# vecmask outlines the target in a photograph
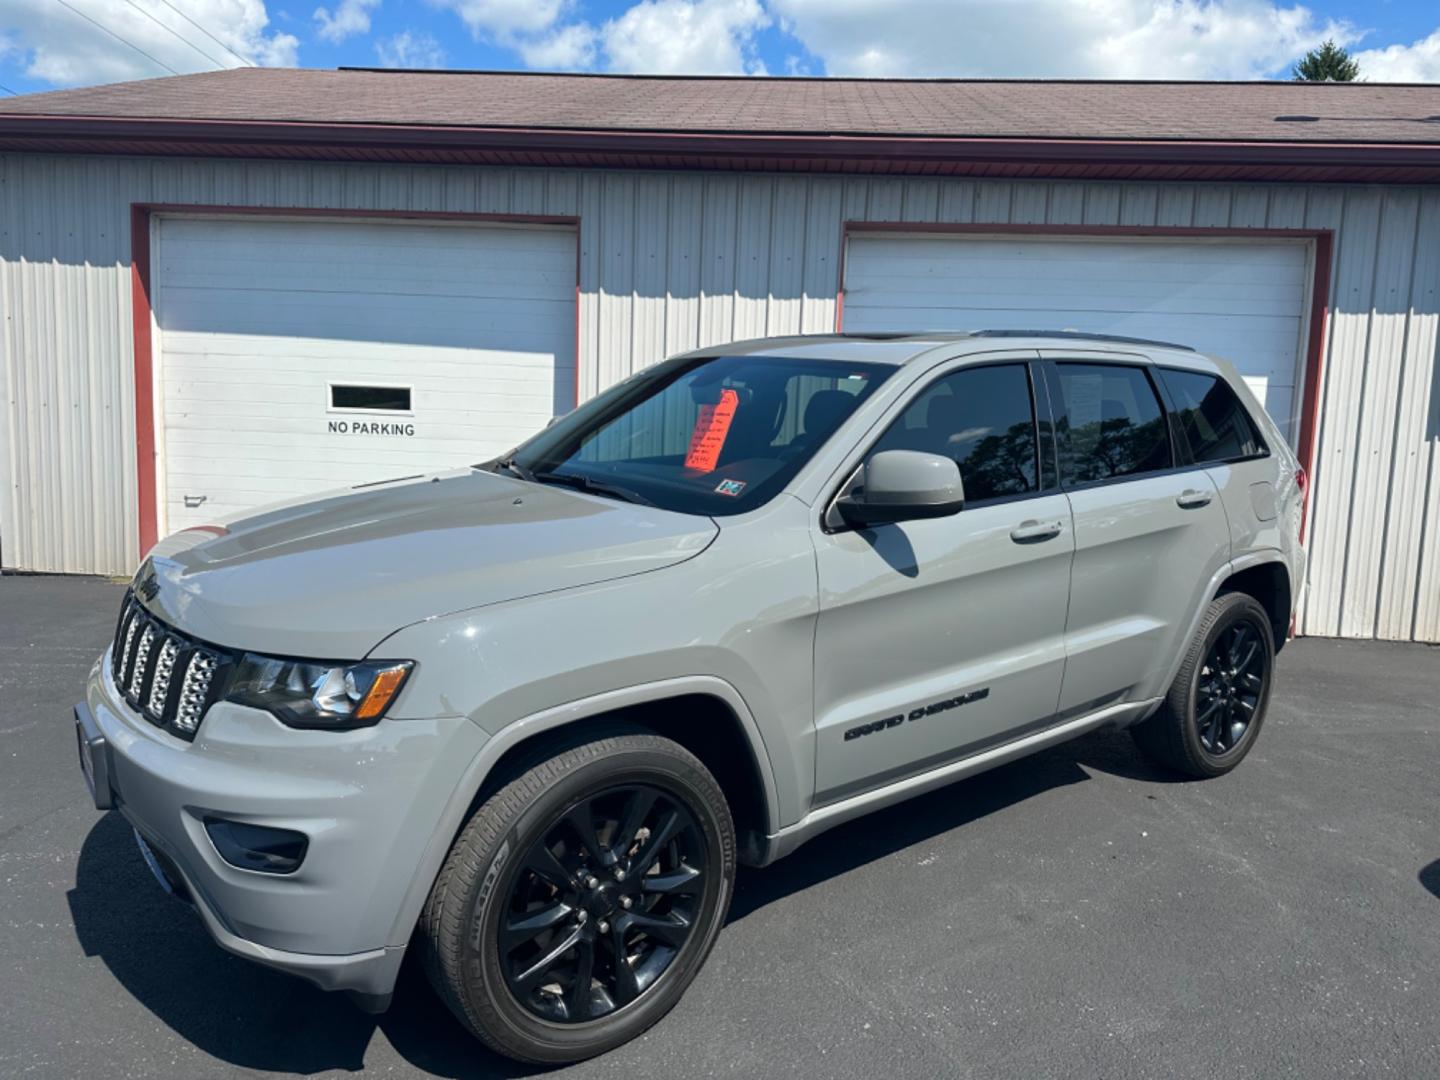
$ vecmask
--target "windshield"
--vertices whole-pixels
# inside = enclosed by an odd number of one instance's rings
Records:
[[[605,495],[685,513],[728,515],[748,511],[771,499],[891,372],[891,366],[757,356],[674,358],[619,384],[559,420],[491,467],[534,481],[570,485]]]

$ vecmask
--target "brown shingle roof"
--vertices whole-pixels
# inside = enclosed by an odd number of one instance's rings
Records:
[[[1241,83],[693,78],[488,73],[246,68],[30,95],[0,101],[0,115],[481,127],[658,132],[1142,140],[1440,143],[1440,85]]]
[[[701,78],[356,70],[301,70],[248,68],[46,93],[0,101],[0,150],[619,167],[891,172],[994,176],[1160,179],[1440,182],[1440,85],[1351,84]]]

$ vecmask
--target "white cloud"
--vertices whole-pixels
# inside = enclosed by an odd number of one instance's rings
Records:
[[[380,0],[342,0],[333,10],[323,7],[317,8],[313,14],[318,36],[324,40],[337,44],[354,35],[368,33],[371,28],[371,11],[379,6]]]
[[[297,64],[298,41],[293,35],[266,31],[269,20],[264,0],[172,0],[178,9],[220,41],[222,46],[164,5],[141,3],[144,12],[122,0],[72,0],[73,5],[100,25],[134,45],[134,49],[60,4],[0,0],[0,20],[16,54],[23,54],[27,77],[59,86],[80,85],[168,75],[163,63],[181,74],[243,65],[226,47],[260,65],[291,66]]]
[[[583,22],[562,27],[542,37],[518,42],[517,48],[525,64],[530,68],[550,71],[585,70],[593,66],[596,49],[596,33],[593,27]]]
[[[793,77],[800,76],[811,76],[815,74],[809,59],[798,54],[789,54],[785,60],[785,66],[786,74]]]
[[[1431,34],[1408,45],[1393,45],[1386,48],[1365,50],[1354,55],[1360,66],[1360,78],[1380,82],[1440,82],[1440,28]]]
[[[754,54],[754,36],[770,24],[770,18],[757,0],[641,0],[617,18],[606,22],[600,31],[609,69],[616,71],[670,74],[696,74],[763,73],[763,66]]]
[[[378,40],[375,44],[377,59],[382,66],[397,68],[440,68],[445,66],[446,54],[435,38],[428,34],[407,29],[388,38]]]
[[[771,10],[832,75],[1147,78],[1254,78],[1285,71],[1293,60],[1328,37],[1347,44],[1360,36],[1349,24],[1320,19],[1305,7],[1260,0],[987,0],[770,0]]]
[[[764,69],[755,52],[755,35],[772,21],[759,0],[640,0],[600,26],[584,21],[564,21],[575,7],[574,0],[429,0],[433,5],[456,12],[474,37],[514,49],[529,68],[553,70],[588,70],[598,66],[612,71],[662,73],[763,73]]]
[[[453,11],[460,17],[474,37],[512,44],[517,35],[535,35],[550,29],[569,6],[568,0],[429,0],[435,6]]]

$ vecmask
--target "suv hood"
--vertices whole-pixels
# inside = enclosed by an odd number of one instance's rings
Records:
[[[136,591],[156,614],[189,634],[220,646],[288,656],[341,660],[360,659],[397,628],[438,615],[655,570],[694,557],[713,540],[718,530],[712,519],[639,506],[563,488],[528,483],[486,472],[468,470],[362,487],[261,511],[223,527],[179,533],[156,546],[136,577]]]

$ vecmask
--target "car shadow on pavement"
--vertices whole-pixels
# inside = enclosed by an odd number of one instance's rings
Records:
[[[1127,733],[1106,730],[1093,733],[1023,759],[854,820],[820,835],[791,855],[762,870],[741,871],[729,920],[735,922],[769,903],[1053,789],[1090,779],[1084,767],[1129,779],[1161,783],[1181,782],[1190,779],[1149,763],[1134,746]]]
[[[126,821],[113,811],[95,823],[80,849],[75,886],[67,896],[78,940],[86,955],[99,958],[130,995],[201,1052],[244,1069],[309,1074],[332,1070],[361,1071],[377,1027],[400,1055],[417,1069],[452,1079],[525,1077],[546,1070],[524,1067],[486,1051],[458,1022],[432,992],[413,957],[406,960],[391,1010],[378,1018],[361,1013],[346,998],[226,953],[211,941],[197,914],[165,894],[148,872]],[[1084,766],[1133,778],[1161,781],[1175,778],[1145,765],[1123,734],[1098,733],[834,828],[768,869],[742,871],[729,920],[740,920],[776,900],[1055,788],[1088,780]]]
[[[1440,858],[1423,867],[1417,877],[1423,887],[1436,897],[1440,899]]]
[[[147,870],[127,822],[113,811],[96,822],[81,846],[75,886],[67,896],[78,940],[87,956],[98,957],[130,995],[199,1051],[244,1069],[309,1074],[333,1070],[360,1071],[377,1026],[409,1064],[437,1075],[456,1078],[504,1078],[531,1075],[534,1071],[490,1053],[466,1032],[431,991],[417,965],[406,963],[391,1011],[380,1017],[365,1015],[340,994],[326,993],[298,979],[229,955],[211,941],[198,916],[184,904],[166,895]]]

